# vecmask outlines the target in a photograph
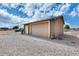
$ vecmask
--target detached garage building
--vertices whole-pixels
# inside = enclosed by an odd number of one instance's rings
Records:
[[[55,17],[50,19],[45,19],[37,21],[24,24],[24,33],[30,35],[38,36],[41,37],[54,38],[61,37],[63,34],[63,27],[64,21],[63,16],[57,16],[59,17]]]

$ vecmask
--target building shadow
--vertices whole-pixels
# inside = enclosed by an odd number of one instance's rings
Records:
[[[79,48],[79,37],[71,35],[65,34],[63,35],[61,40],[59,39],[54,39],[48,40],[55,43],[64,45],[69,46],[70,46],[74,47]]]
[[[79,38],[75,36],[66,34],[65,33],[62,37],[62,39],[57,39],[59,38],[53,39],[51,39],[43,37],[38,36],[34,35],[36,36],[32,35],[27,35],[27,36],[36,38],[37,40],[41,39],[42,40],[48,41],[54,43],[63,45],[75,47],[79,48]]]

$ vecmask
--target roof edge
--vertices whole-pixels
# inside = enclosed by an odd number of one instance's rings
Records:
[[[44,19],[31,22],[26,23],[23,25],[31,24],[29,23],[34,23],[44,21],[50,20],[48,21],[52,20],[52,21],[57,19],[58,18],[62,18],[63,20],[63,25],[64,23],[64,17],[62,16],[57,16],[57,17]]]

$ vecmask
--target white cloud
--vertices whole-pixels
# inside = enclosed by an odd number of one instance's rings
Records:
[[[54,6],[57,4],[53,3],[55,4],[51,3],[45,3],[47,4],[41,3],[39,3],[35,4],[37,3],[33,3],[29,4],[31,3],[26,4],[22,4],[18,3],[19,4],[14,3],[11,3],[7,4],[3,4],[4,6],[8,6],[14,8],[15,8],[20,5],[24,6],[25,7],[21,7],[19,10],[19,11],[23,11],[22,12],[27,14],[29,16],[33,16],[33,18],[40,18],[44,16],[44,15],[48,15],[49,14],[51,16],[58,16],[64,14],[68,9],[71,4],[66,4],[68,3],[64,4],[60,4],[59,6]],[[53,8],[53,10],[50,9],[53,7],[54,7],[58,9],[56,10]],[[48,11],[50,12],[46,14],[46,11]],[[43,13],[40,12],[43,11]],[[53,13],[50,13],[51,12]]]
[[[17,23],[23,20],[24,19],[18,16],[16,16],[7,12],[5,9],[0,9],[0,15],[4,17],[9,18],[5,20],[4,18],[4,22],[5,21],[7,20],[8,22]]]
[[[20,4],[11,3],[13,4],[10,4],[10,7],[15,8]]]
[[[19,11],[23,11],[22,12],[27,14],[29,16],[33,16],[33,12],[37,13],[36,12],[40,7],[42,7],[43,4],[37,3],[39,4],[36,4],[32,3],[34,4],[30,3],[32,4],[29,3],[27,4],[23,4],[24,7],[20,8]]]
[[[67,4],[63,4],[60,9],[62,11],[64,11],[68,9],[71,4],[65,3]]]
[[[79,14],[79,4],[77,7],[73,9],[73,10],[69,15],[73,17]]]
[[[60,5],[56,7],[55,5],[57,4],[53,3],[55,4],[51,3],[45,3],[47,4],[42,3],[38,3],[38,4],[33,3],[29,4],[31,3],[25,4],[17,4],[11,3],[13,4],[9,4],[10,7],[15,8],[19,5],[21,5],[25,7],[21,7],[19,10],[19,11],[23,11],[22,12],[27,14],[29,16],[34,16],[31,18],[43,18],[44,16],[45,15],[50,16],[48,15],[53,16],[58,16],[64,14],[68,9],[71,4],[66,4],[68,3],[64,4],[60,4]],[[50,9],[54,6],[55,8],[59,8],[57,10],[53,9],[53,10]],[[49,13],[46,13],[46,11],[49,11]],[[43,13],[40,12],[43,11]],[[52,12],[52,13],[51,14],[51,12]]]
[[[46,16],[46,11],[50,11],[51,12],[50,8],[51,9],[50,7],[54,6],[53,5],[54,4],[42,4],[42,6],[37,10],[36,10],[34,15],[33,18],[42,18]],[[48,9],[48,7],[49,7],[49,8]],[[42,11],[44,12],[41,12]],[[52,5],[52,6],[51,6],[51,5]]]
[[[15,8],[21,4],[19,3],[2,3],[1,5],[5,7],[11,8],[9,7],[14,8]]]
[[[8,7],[10,6],[9,3],[2,3],[1,6]]]
[[[67,10],[68,12],[68,10],[71,5],[72,4],[66,4],[68,3],[59,5],[59,9],[58,10],[54,12],[53,16],[59,16],[66,13]]]
[[[47,17],[49,15],[49,18],[51,16],[53,17],[53,16],[59,16],[65,13],[68,10],[71,4],[60,4],[60,5],[56,6],[56,4],[45,4],[40,9],[36,11],[34,16],[33,16],[33,18],[40,18],[43,17],[43,16],[45,17],[46,16]],[[53,8],[53,10],[50,9],[54,6],[55,8]],[[49,13],[45,13],[46,11],[49,11]],[[42,9],[43,13],[40,12]],[[45,16],[44,16],[45,15]]]
[[[2,27],[6,27],[11,28],[16,24],[8,23],[0,22],[0,28]]]
[[[4,4],[2,5],[7,7],[11,8],[9,7],[15,8],[20,5],[24,7],[19,8],[18,12],[19,11],[21,11],[29,16],[33,17],[29,19],[27,18],[29,17],[23,18],[22,18],[18,16],[16,16],[7,12],[4,8],[4,10],[2,9],[0,9],[0,13],[2,16],[10,18],[10,21],[13,23],[19,23],[23,21],[29,22],[30,21],[35,21],[40,19],[41,18],[47,18],[55,16],[59,16],[65,14],[66,14],[66,13],[71,5],[72,4],[65,3],[67,4],[62,3],[64,4],[60,4],[58,5],[54,3],[53,5],[53,3],[49,3],[48,5],[48,3],[44,4],[45,3],[40,3],[34,4],[36,3],[29,4],[31,3],[25,4],[21,4],[17,3],[19,4],[14,3],[10,3],[8,4]],[[75,17],[75,12],[71,13],[74,14]],[[79,7],[78,10],[79,12]],[[34,19],[35,20],[33,20],[33,19]]]
[[[73,11],[69,14],[73,17],[77,15],[78,14],[74,11]]]

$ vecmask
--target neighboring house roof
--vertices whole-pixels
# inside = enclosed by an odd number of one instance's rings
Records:
[[[56,20],[58,18],[62,18],[62,19],[64,25],[64,20],[63,16],[59,16],[57,17],[49,18],[45,19],[41,19],[34,21],[31,22],[31,21],[27,23],[23,24],[26,25],[27,24],[39,22],[48,20],[51,21]]]

